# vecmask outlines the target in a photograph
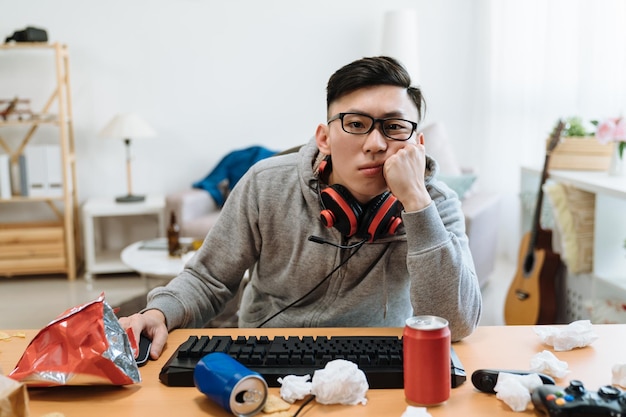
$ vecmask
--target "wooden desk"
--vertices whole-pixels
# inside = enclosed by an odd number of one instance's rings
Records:
[[[253,335],[341,335],[350,334],[373,335],[400,335],[403,329],[364,329],[187,329],[172,332],[166,350],[160,359],[149,363],[141,369],[143,383],[125,387],[64,387],[41,389],[29,389],[31,416],[38,417],[51,412],[62,412],[66,417],[133,416],[231,416],[194,388],[171,388],[160,383],[158,375],[161,368],[176,348],[190,335],[210,334]],[[474,370],[484,368],[513,369],[527,369],[532,355],[551,347],[543,345],[531,326],[481,326],[469,337],[453,346],[465,368],[468,379],[462,386],[452,390],[450,399],[443,405],[429,408],[429,414],[436,416],[534,415],[531,404],[525,413],[515,413],[494,395],[477,392],[469,379]],[[626,325],[595,325],[594,329],[600,337],[590,347],[566,352],[555,352],[556,356],[569,364],[570,373],[567,377],[556,381],[558,385],[565,386],[572,379],[581,379],[589,390],[597,390],[600,386],[610,384],[612,364],[626,362]],[[301,416],[401,416],[407,406],[402,389],[390,390],[371,390],[367,393],[368,405],[346,406],[336,405],[328,406],[312,403]],[[0,367],[7,374],[12,370],[36,330],[26,331],[26,339],[14,338],[9,341],[0,341]],[[270,392],[278,394],[278,388],[271,388]],[[296,410],[298,403],[291,407]]]

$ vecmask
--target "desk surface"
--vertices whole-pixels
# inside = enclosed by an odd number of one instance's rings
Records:
[[[401,335],[402,329],[359,328],[359,329],[187,329],[172,331],[164,355],[157,361],[151,361],[141,369],[142,383],[125,387],[66,387],[35,389],[29,389],[31,416],[38,417],[51,412],[62,412],[66,417],[101,416],[169,416],[173,415],[196,416],[231,416],[194,388],[171,388],[160,383],[158,375],[161,368],[179,344],[186,340],[189,335],[213,334],[248,335],[343,335],[350,334],[373,335]],[[515,413],[493,395],[477,392],[469,379],[473,371],[483,368],[510,369],[527,369],[532,355],[545,350],[552,351],[551,347],[543,345],[531,326],[487,326],[477,328],[473,335],[453,345],[468,375],[468,380],[461,386],[452,390],[451,397],[445,404],[427,409],[432,416],[484,416],[490,413],[500,415],[534,415],[531,404],[525,413]],[[570,373],[565,378],[556,380],[558,385],[565,386],[572,379],[581,379],[588,389],[595,390],[611,382],[611,368],[616,363],[626,363],[626,325],[593,325],[599,337],[590,347],[564,352],[554,352],[557,357],[569,364]],[[368,390],[368,405],[349,406],[312,404],[308,406],[304,416],[401,416],[407,406],[402,389],[390,390]],[[13,338],[8,341],[0,341],[0,367],[6,375],[12,370],[28,343],[37,334],[36,330],[26,331],[26,338]],[[290,410],[295,411],[300,402],[296,402]],[[278,388],[271,388],[271,392],[278,395]]]

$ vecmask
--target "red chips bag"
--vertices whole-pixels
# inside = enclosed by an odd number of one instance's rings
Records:
[[[99,298],[91,302],[70,309],[63,313],[41,330],[29,344],[15,368],[8,376],[29,386],[86,385],[126,385],[141,382],[139,371],[134,359],[134,353],[137,349],[134,337],[130,337],[122,328],[112,309],[104,300],[104,293]]]

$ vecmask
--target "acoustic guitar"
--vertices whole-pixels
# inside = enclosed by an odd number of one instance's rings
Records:
[[[552,251],[552,230],[541,228],[541,212],[543,200],[543,186],[548,176],[548,164],[551,153],[559,142],[561,134],[564,128],[564,123],[559,121],[551,134],[547,145],[545,159],[533,219],[531,230],[523,236],[520,246],[517,269],[513,280],[509,288],[505,302],[504,318],[507,325],[527,325],[555,323],[558,311],[558,301],[557,291],[564,266],[558,253]]]

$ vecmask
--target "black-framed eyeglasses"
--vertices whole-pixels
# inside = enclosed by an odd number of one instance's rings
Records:
[[[346,133],[358,135],[365,135],[370,133],[375,127],[376,123],[380,123],[382,133],[386,137],[393,140],[401,141],[405,141],[411,138],[417,127],[417,123],[412,121],[398,118],[374,118],[368,115],[359,113],[342,112],[331,117],[327,122],[327,125],[336,120],[341,120],[342,128]]]

